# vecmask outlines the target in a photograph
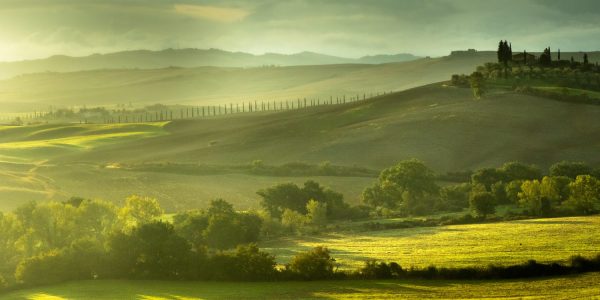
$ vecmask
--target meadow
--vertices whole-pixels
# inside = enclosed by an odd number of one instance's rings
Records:
[[[277,282],[189,282],[155,281],[116,281],[110,280],[88,281],[80,281],[48,286],[26,289],[0,295],[0,299],[11,300],[49,300],[82,299],[108,300],[116,299],[165,300],[220,299],[387,299],[393,298],[412,299],[514,299],[573,299],[574,297],[582,299],[593,299],[599,296],[597,288],[600,284],[600,273],[591,273],[582,275],[540,279],[487,281],[429,281],[423,280],[349,281]]]
[[[490,264],[509,265],[522,263],[530,259],[534,259],[540,262],[554,262],[563,261],[574,255],[592,256],[597,254],[600,238],[596,231],[600,228],[600,216],[576,217],[524,220],[482,224],[458,225],[435,227],[421,227],[402,229],[330,234],[275,240],[261,243],[259,247],[276,255],[279,263],[285,264],[297,253],[319,246],[329,247],[340,269],[358,269],[368,260],[395,261],[405,268],[430,266],[448,267],[486,266]]]
[[[349,203],[358,203],[361,191],[372,183],[372,177],[305,176],[289,178],[235,174],[212,177],[184,174],[144,171],[127,171],[105,168],[113,164],[173,163],[190,164],[244,165],[259,159],[270,166],[294,162],[317,164],[327,161],[334,165],[363,167],[378,171],[407,158],[419,158],[438,173],[498,166],[508,161],[520,161],[546,168],[552,163],[563,160],[586,161],[593,165],[597,163],[600,146],[596,137],[600,127],[598,106],[563,102],[509,92],[497,92],[480,101],[474,101],[470,90],[446,86],[438,83],[355,103],[317,107],[291,111],[240,114],[166,122],[115,124],[49,124],[0,127],[0,192],[3,209],[9,209],[29,200],[65,199],[72,196],[79,196],[119,201],[129,194],[140,193],[159,198],[166,209],[193,208],[201,207],[212,198],[222,197],[235,204],[238,209],[258,208],[256,190],[283,182],[301,182],[311,178],[343,193]]]

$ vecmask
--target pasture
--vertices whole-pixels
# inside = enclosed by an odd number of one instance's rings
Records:
[[[258,159],[271,166],[300,161],[316,165],[329,160],[333,165],[366,167],[377,171],[405,159],[419,158],[437,172],[476,169],[487,166],[498,166],[508,161],[518,161],[537,164],[543,168],[562,160],[585,161],[593,165],[598,163],[599,141],[595,138],[600,131],[599,106],[559,102],[548,99],[505,92],[493,94],[480,101],[474,101],[470,90],[434,84],[360,102],[273,113],[251,113],[167,122],[115,124],[49,124],[13,127],[9,126],[0,127],[0,194],[3,198],[1,209],[9,209],[29,200],[63,199],[73,196],[79,196],[119,201],[132,192],[157,197],[167,209],[194,208],[201,207],[211,199],[221,197],[235,204],[237,209],[257,208],[256,190],[283,182],[301,182],[312,179],[343,193],[349,203],[358,203],[360,192],[374,180],[369,177],[300,177],[288,178],[231,174],[210,177],[177,173],[124,171],[104,167],[115,164],[171,163],[192,164],[243,165]]]
[[[279,263],[285,264],[296,254],[317,246],[327,246],[341,269],[356,269],[364,265],[365,261],[374,259],[386,261],[394,261],[405,267],[426,267],[430,265],[441,267],[485,266],[491,264],[507,265],[518,264],[534,259],[540,262],[550,262],[563,261],[573,255],[589,256],[598,254],[600,243],[600,235],[596,234],[600,226],[600,216],[578,217],[524,220],[484,224],[458,225],[435,227],[425,227],[352,233],[327,234],[325,235],[282,239],[261,243],[260,247],[276,255]]]

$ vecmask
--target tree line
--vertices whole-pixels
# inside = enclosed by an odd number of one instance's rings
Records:
[[[455,74],[451,76],[450,84],[459,87],[471,87],[475,99],[480,99],[490,86],[504,86],[519,91],[532,85],[546,86],[550,85],[589,90],[600,90],[600,67],[597,62],[593,65],[588,58],[588,54],[584,53],[582,61],[577,61],[572,57],[568,60],[562,59],[560,49],[557,53],[557,59],[553,60],[550,46],[545,48],[538,58],[524,50],[522,54],[513,54],[512,46],[507,40],[499,42],[497,53],[497,63],[490,62],[478,67],[471,75]],[[588,102],[587,95],[566,95],[561,98],[567,98],[573,102]]]
[[[91,108],[83,107],[78,109],[68,108],[52,109],[48,111],[36,111],[9,117],[9,123],[16,125],[32,124],[48,122],[68,122],[114,124],[125,123],[160,122],[187,119],[204,118],[242,113],[284,111],[297,110],[328,105],[341,105],[370,99],[391,93],[391,91],[365,93],[353,95],[331,96],[327,99],[315,98],[299,98],[295,100],[251,101],[205,106],[169,105],[157,104],[140,108],[127,108],[123,105],[116,109],[108,109],[104,107],[97,107]]]
[[[515,162],[509,162],[498,168],[482,168],[472,173],[469,182],[441,187],[436,182],[437,175],[421,161],[413,159],[404,161],[381,172],[377,182],[363,191],[361,201],[371,209],[371,215],[391,216],[427,215],[447,211],[459,211],[469,208],[474,217],[484,218],[495,213],[497,205],[512,205],[520,207],[523,215],[539,216],[580,215],[592,214],[600,211],[600,169],[595,169],[581,162],[560,162],[551,166],[545,176],[538,167]]]

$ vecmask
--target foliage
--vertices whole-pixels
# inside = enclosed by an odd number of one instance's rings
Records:
[[[573,162],[563,161],[552,165],[549,170],[551,176],[564,176],[573,179],[580,175],[592,175],[592,169],[583,162]]]
[[[315,225],[321,226],[327,224],[327,204],[319,202],[313,199],[311,199],[307,204],[307,216],[311,223]]]
[[[119,219],[128,226],[133,226],[146,224],[161,216],[164,212],[155,198],[143,197],[136,195],[131,195],[125,200],[125,204],[119,211]]]
[[[469,206],[469,194],[471,190],[471,183],[463,183],[463,184],[447,186],[440,189],[440,202],[438,208],[439,210],[454,211],[459,211]]]
[[[332,278],[334,274],[334,264],[335,260],[331,258],[329,250],[319,245],[310,251],[298,254],[292,260],[289,265],[286,266],[291,272],[307,280],[319,280]]]
[[[359,270],[360,276],[367,279],[384,279],[399,278],[400,276],[404,276],[405,270],[403,270],[401,266],[395,262],[388,263],[384,262],[379,262],[375,260],[369,260],[365,262],[365,266]]]
[[[576,213],[589,214],[597,211],[600,206],[600,180],[597,179],[589,175],[578,175],[573,182],[569,183],[570,195],[567,201],[566,200],[563,204],[565,208],[575,211]]]
[[[469,76],[470,86],[473,92],[473,95],[475,99],[482,99],[480,98],[484,95],[485,89],[485,79],[483,75],[479,72],[474,72]]]
[[[475,193],[471,195],[469,200],[471,211],[475,213],[479,217],[485,218],[487,215],[495,213],[495,204],[496,206],[494,195],[488,192],[478,192],[480,193]]]
[[[363,202],[374,207],[379,206],[394,208],[398,207],[407,214],[425,214],[432,211],[434,198],[438,196],[439,188],[435,182],[435,175],[424,163],[415,159],[402,161],[395,166],[386,169],[382,171],[376,184],[372,187],[366,189],[363,193]]]
[[[307,224],[308,220],[306,216],[295,211],[289,209],[285,209],[281,217],[281,223],[286,229],[287,227],[288,232],[295,233],[300,233],[306,224]]]
[[[528,180],[523,182],[521,186],[521,191],[518,195],[519,199],[519,203],[531,213],[535,215],[548,215],[552,210],[560,201],[560,191],[556,181],[551,177],[546,176],[541,180]]]
[[[158,279],[172,279],[181,278],[187,265],[188,259],[190,255],[190,245],[185,239],[177,235],[172,224],[156,221],[155,222],[147,223],[135,228],[130,234],[122,233],[117,233],[110,239],[110,248],[111,256],[114,261],[114,265],[119,267],[119,273],[129,278]]]
[[[498,169],[504,175],[504,179],[508,182],[516,180],[524,180],[541,179],[542,175],[542,171],[538,167],[534,165],[527,165],[522,163],[516,162],[508,162]]]
[[[305,182],[303,188],[291,183],[286,183],[258,191],[257,194],[262,197],[261,206],[268,211],[270,215],[277,218],[282,217],[282,213],[287,209],[303,214],[307,214],[307,204],[311,199],[325,204],[327,208],[327,217],[333,219],[350,218],[354,215],[349,205],[343,201],[343,195],[334,191],[323,187],[316,182],[310,180]]]

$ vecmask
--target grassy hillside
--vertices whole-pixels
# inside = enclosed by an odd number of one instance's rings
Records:
[[[205,204],[210,198],[223,197],[244,209],[257,206],[256,190],[285,181],[301,182],[311,177],[285,178],[228,174],[218,177],[154,172],[138,172],[108,169],[103,166],[115,163],[175,162],[197,164],[238,165],[260,160],[272,165],[294,162],[320,163],[326,161],[338,165],[367,167],[371,169],[382,169],[401,160],[415,157],[421,159],[438,172],[472,169],[488,166],[497,166],[505,162],[516,160],[545,167],[562,160],[586,161],[594,166],[599,164],[600,106],[570,103],[506,92],[491,94],[480,101],[474,101],[470,90],[434,84],[362,102],[275,113],[241,114],[164,123],[108,125],[80,124],[0,127],[0,193],[10,207],[31,199],[65,198],[74,195],[119,200],[135,191],[157,197],[170,209]],[[344,193],[348,201],[356,203],[361,190],[372,183],[372,178],[346,178],[326,177],[318,180]]]
[[[266,242],[259,246],[275,254],[280,263],[286,263],[296,254],[320,245],[327,246],[341,268],[353,270],[362,266],[366,260],[375,259],[398,262],[402,267],[426,267],[430,265],[445,267],[485,266],[491,264],[511,265],[534,259],[540,262],[552,262],[566,259],[572,255],[592,256],[597,254],[600,239],[595,232],[600,224],[600,216],[578,217],[528,220],[485,224],[459,225],[436,227],[423,227],[404,229],[365,232],[353,234],[334,234],[323,236],[315,236]]]
[[[355,64],[247,68],[222,68],[214,67],[184,68],[109,70],[102,70],[65,73],[43,73],[19,76],[15,78],[0,81],[0,96],[1,112],[22,111],[47,111],[51,105],[55,107],[74,106],[90,106],[123,104],[144,105],[157,103],[178,104],[198,104],[196,105],[239,103],[250,100],[294,100],[300,98],[316,98],[327,99],[331,97],[353,96],[393,90],[401,90],[448,79],[452,73],[469,73],[477,66],[490,60],[489,55],[476,55],[474,56],[454,56],[378,65]]]
[[[0,295],[1,299],[12,300],[30,299],[34,300],[93,299],[97,300],[122,299],[162,300],[203,299],[295,299],[437,299],[441,298],[448,299],[522,299],[526,298],[545,299],[572,299],[575,295],[579,298],[591,299],[600,296],[597,287],[600,283],[600,273],[590,273],[585,275],[556,278],[512,281],[514,280],[492,281],[433,281],[419,280],[409,281],[405,280],[385,281],[337,281],[291,282],[272,283],[268,282],[176,282],[154,281],[117,281],[111,280],[81,281],[28,289]]]
[[[483,166],[491,166],[514,160],[537,164],[543,167],[561,160],[583,160],[593,164],[600,163],[596,154],[600,149],[600,141],[595,138],[600,131],[600,106],[566,103],[507,92],[493,94],[480,101],[473,100],[470,90],[434,84],[368,101],[338,106],[326,106],[296,111],[264,114],[258,113],[198,120],[174,121],[163,127],[169,134],[132,143],[118,143],[58,159],[62,161],[69,160],[110,162],[116,160],[128,162],[153,161],[206,162],[218,164],[242,164],[258,159],[270,164],[278,164],[294,161],[318,162],[329,161],[338,165],[355,165],[378,169],[386,167],[400,160],[415,157],[419,158],[438,171],[473,169]]]

